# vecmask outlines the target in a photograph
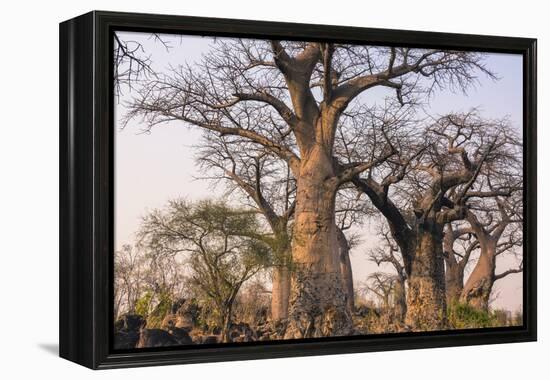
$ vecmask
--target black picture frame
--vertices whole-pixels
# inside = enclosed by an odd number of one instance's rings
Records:
[[[97,369],[314,355],[535,341],[537,336],[536,192],[536,39],[378,29],[225,19],[93,11],[60,24],[60,336],[60,356],[90,368]],[[485,329],[390,334],[305,340],[194,346],[159,349],[146,349],[130,352],[116,352],[112,349],[113,225],[113,101],[113,34],[114,30],[177,33],[219,36],[336,41],[359,43],[440,48],[523,54],[524,211],[524,227],[523,326]]]

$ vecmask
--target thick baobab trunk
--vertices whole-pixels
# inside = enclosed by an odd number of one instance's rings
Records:
[[[406,293],[405,283],[404,279],[397,279],[394,290],[394,310],[399,322],[404,322],[405,320],[407,310]]]
[[[352,331],[351,314],[347,306],[347,295],[343,286],[339,263],[335,252],[338,248],[334,215],[337,184],[331,180],[334,176],[331,158],[320,145],[316,145],[302,158],[299,177],[297,181],[297,189],[292,254],[293,265],[288,324],[284,338],[300,338],[349,335]]]
[[[446,288],[447,304],[450,305],[457,303],[459,301],[463,288],[463,282],[464,274],[463,270],[458,263],[452,264],[450,266],[447,261],[445,277]]]
[[[346,292],[348,307],[353,313],[354,307],[354,290],[352,269],[351,262],[349,254],[349,245],[346,237],[344,233],[338,227],[337,232],[337,237],[339,249],[338,252],[338,257],[340,264],[340,269],[344,288]]]
[[[274,321],[285,319],[288,317],[288,308],[291,284],[291,276],[289,267],[285,265],[273,267],[273,280],[271,306],[271,319]]]
[[[421,331],[439,330],[446,328],[446,303],[445,284],[444,263],[442,245],[442,228],[436,223],[427,221],[418,226],[415,256],[412,262],[411,272],[408,279],[409,285],[408,289],[406,323],[414,330]]]
[[[494,283],[495,269],[495,257],[494,253],[496,249],[496,244],[492,241],[484,241],[480,240],[480,256],[462,291],[460,301],[468,304],[479,310],[487,311],[488,309],[490,297]]]
[[[446,267],[445,274],[447,304],[450,305],[454,304],[458,302],[463,288],[464,280],[464,267],[456,260],[453,248],[454,242],[453,230],[450,227],[445,233],[443,244],[443,249]]]

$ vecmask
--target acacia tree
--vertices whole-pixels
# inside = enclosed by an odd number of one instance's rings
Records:
[[[509,158],[508,149],[515,144],[511,128],[506,120],[487,120],[480,117],[476,110],[467,113],[446,115],[427,126],[416,144],[409,142],[413,147],[407,150],[408,154],[388,161],[377,174],[370,173],[367,178],[355,178],[354,183],[366,193],[388,222],[392,236],[401,251],[408,281],[407,312],[406,323],[414,329],[430,330],[446,328],[446,298],[443,241],[443,229],[446,224],[465,218],[468,205],[472,199],[494,196],[491,192],[473,190],[479,184],[478,178],[482,170],[507,162]],[[402,207],[394,200],[403,198]]]
[[[209,177],[217,183],[221,180],[227,180],[229,186],[228,193],[232,194],[236,188],[241,190],[246,196],[246,203],[263,215],[272,233],[262,237],[263,241],[270,246],[273,253],[272,268],[271,319],[276,320],[286,319],[288,315],[288,307],[291,279],[290,275],[291,267],[290,237],[289,224],[294,211],[295,182],[291,175],[285,162],[274,158],[272,154],[261,149],[247,141],[230,136],[221,137],[215,136],[211,133],[206,133],[200,147],[200,151],[197,160]]]
[[[336,254],[335,197],[340,186],[366,170],[381,163],[395,153],[392,149],[384,149],[378,157],[363,157],[358,161],[339,166],[332,155],[341,116],[361,94],[375,87],[394,89],[401,102],[416,93],[428,92],[435,86],[450,85],[465,89],[475,78],[474,70],[488,71],[482,65],[482,55],[470,52],[361,46],[334,44],[228,39],[218,39],[214,49],[205,55],[201,63],[193,66],[182,66],[161,78],[145,81],[139,95],[131,105],[127,118],[143,117],[149,128],[163,122],[177,120],[226,135],[240,136],[260,145],[287,162],[297,182],[292,252],[294,266],[287,338],[318,336],[347,335],[352,332],[351,318],[343,288]],[[266,125],[264,120],[279,120],[286,126],[283,132],[273,130],[271,122]],[[290,148],[289,140],[296,144],[297,150]]]
[[[222,203],[209,201],[202,201],[193,205],[181,200],[170,201],[165,210],[155,210],[144,217],[138,236],[140,245],[156,252],[162,252],[172,255],[184,255],[191,271],[190,276],[192,283],[201,290],[214,305],[219,326],[222,330],[223,342],[229,341],[229,330],[232,320],[234,302],[242,285],[268,264],[270,252],[266,245],[251,236],[259,236],[259,227],[254,213],[247,210],[234,209]]]

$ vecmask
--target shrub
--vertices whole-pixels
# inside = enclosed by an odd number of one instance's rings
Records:
[[[136,304],[136,313],[142,316],[147,322],[146,327],[150,329],[153,328],[160,328],[162,322],[166,315],[171,311],[172,299],[167,292],[163,292],[155,296],[152,291],[146,291],[138,300]],[[156,304],[152,311],[151,310],[152,304]]]
[[[456,303],[449,306],[448,309],[448,321],[450,329],[463,329],[474,328],[495,327],[499,325],[496,316],[490,313],[490,312],[479,310],[467,304]]]

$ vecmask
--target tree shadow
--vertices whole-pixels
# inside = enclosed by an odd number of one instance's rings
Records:
[[[59,344],[57,343],[40,343],[39,342],[38,347],[47,352],[53,355],[58,356],[59,354]]]

